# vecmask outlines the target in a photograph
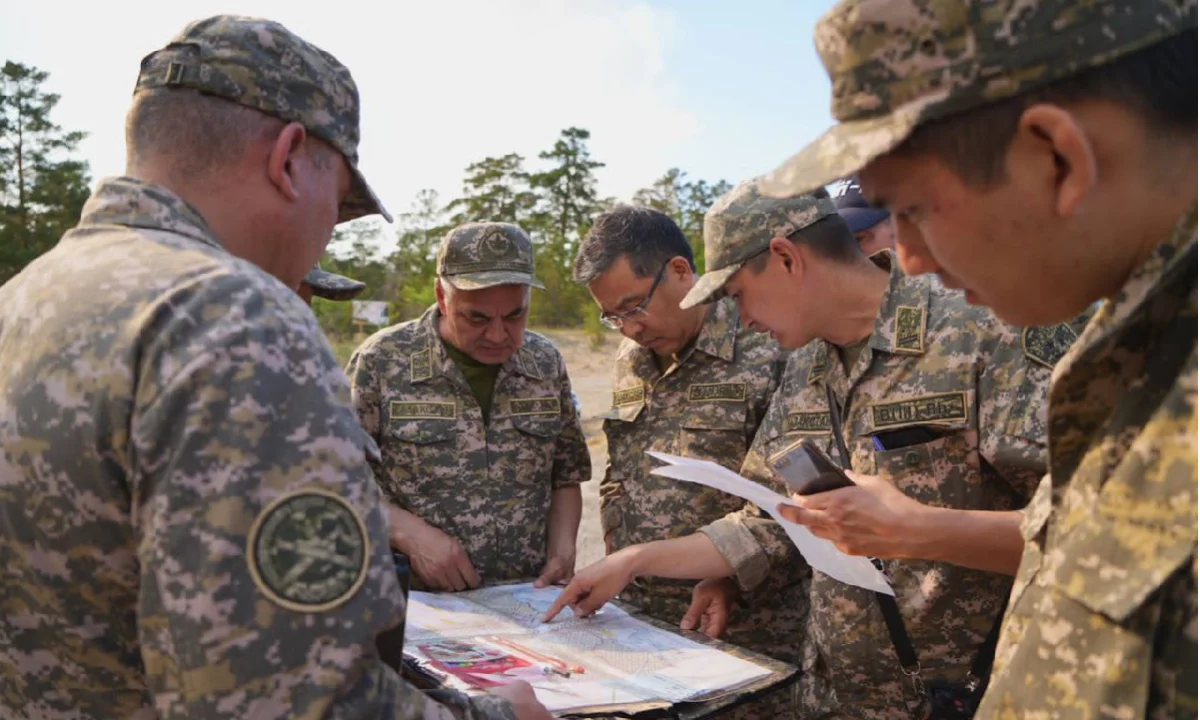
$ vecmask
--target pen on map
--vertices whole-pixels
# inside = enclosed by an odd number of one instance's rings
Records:
[[[550,665],[541,665],[540,670],[543,675],[553,675],[565,678],[571,678],[571,671],[556,668]]]

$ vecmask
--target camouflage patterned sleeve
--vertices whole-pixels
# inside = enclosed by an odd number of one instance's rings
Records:
[[[811,569],[779,524],[764,511],[748,502],[744,508],[699,529],[715,544],[722,555],[735,569],[734,577],[741,589],[747,592],[769,592],[801,581],[811,573]],[[777,485],[767,468],[764,456],[765,437],[772,436],[776,412],[770,412],[762,425],[743,463],[741,474],[746,478],[786,495],[786,489]]]
[[[345,372],[351,382],[352,404],[361,426],[378,444],[380,440],[381,420],[381,400],[379,379],[374,361],[374,357],[369,340],[355,350],[347,364]]]
[[[990,316],[980,320],[979,334],[985,338],[978,361],[977,372],[979,446],[982,457],[1013,487],[1024,506],[1033,495],[1040,480],[1047,471],[1047,445],[1046,404],[1052,368],[1074,339],[1074,332],[1066,324],[1045,328],[1014,328]]]
[[[138,539],[140,597],[135,617],[148,687],[160,718],[298,718],[335,717],[447,718],[454,715],[399,679],[377,656],[375,637],[403,619],[403,604],[388,551],[386,518],[364,455],[372,448],[350,410],[347,384],[313,318],[299,299],[235,276],[204,279],[162,300],[172,310],[144,341],[131,426],[131,507]],[[477,717],[513,717],[506,704],[490,699],[469,713]]]
[[[347,364],[345,372],[351,382],[351,403],[360,426],[378,445],[382,440],[382,418],[380,380],[376,364],[376,354],[372,349],[376,347],[369,339],[356,349]],[[368,453],[368,463],[375,478],[381,478],[386,471],[381,458],[373,453]],[[401,498],[393,497],[389,493],[385,500],[400,507],[406,507]],[[387,483],[381,483],[384,488],[392,487]]]
[[[619,500],[624,491],[622,470],[612,462],[611,453],[606,456],[605,471],[600,481],[599,498],[602,534],[605,536],[620,525],[621,519]],[[605,427],[607,436],[607,421]],[[611,437],[608,445],[611,447]]]
[[[570,381],[564,359],[559,355],[558,359],[560,383],[560,404],[563,409],[564,427],[556,442],[555,457],[552,478],[552,489],[557,489],[579,485],[589,480],[591,476],[591,460],[578,411],[575,405]]]
[[[624,493],[625,469],[622,464],[613,462],[614,437],[612,432],[614,419],[604,419],[602,426],[607,446],[605,470],[600,482],[599,491],[602,537],[606,536],[621,524],[620,499]],[[612,380],[614,388],[620,377],[618,360],[614,358]]]

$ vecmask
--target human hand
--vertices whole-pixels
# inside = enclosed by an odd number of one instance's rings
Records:
[[[792,495],[791,500],[794,505],[782,504],[777,508],[784,519],[806,526],[814,535],[831,541],[840,550],[848,554],[884,558],[911,558],[910,550],[920,533],[921,519],[930,508],[907,496],[890,482],[878,477],[847,472],[855,486],[809,495]]]
[[[735,600],[741,593],[731,578],[719,579],[707,579],[697,584],[693,591],[691,604],[681,621],[680,628],[684,630],[692,630],[696,629],[712,638],[719,638],[727,626]]]
[[[568,606],[572,607],[576,618],[590,615],[621,592],[634,579],[633,564],[634,553],[631,548],[626,548],[597,562],[578,572],[574,576],[543,617],[543,622],[549,622]]]

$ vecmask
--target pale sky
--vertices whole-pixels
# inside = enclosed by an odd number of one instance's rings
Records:
[[[464,167],[485,156],[519,152],[535,168],[537,151],[550,148],[562,128],[575,125],[591,130],[593,157],[608,164],[598,174],[601,194],[626,199],[674,166],[697,178],[735,182],[771,169],[830,125],[829,84],[812,44],[812,26],[832,2],[811,0],[453,0],[341,1],[324,5],[273,0],[154,2],[139,0],[100,2],[0,0],[0,60],[15,60],[50,72],[49,89],[63,96],[53,119],[65,128],[89,133],[81,148],[95,178],[121,174],[124,160],[123,121],[141,57],[163,45],[191,20],[222,12],[270,17],[335,55],[351,69],[363,97],[361,167],[389,210],[404,213],[418,189],[434,188],[447,202],[459,193]]]

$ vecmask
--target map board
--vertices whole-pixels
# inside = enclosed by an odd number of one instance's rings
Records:
[[[772,669],[654,626],[609,603],[590,618],[575,618],[567,611],[548,624],[540,620],[562,588],[535,589],[531,584],[516,584],[454,594],[410,593],[404,649],[406,659],[446,686],[476,694],[517,679],[531,683],[539,700],[552,712],[595,710],[604,708],[666,706],[737,691],[773,675]]]

